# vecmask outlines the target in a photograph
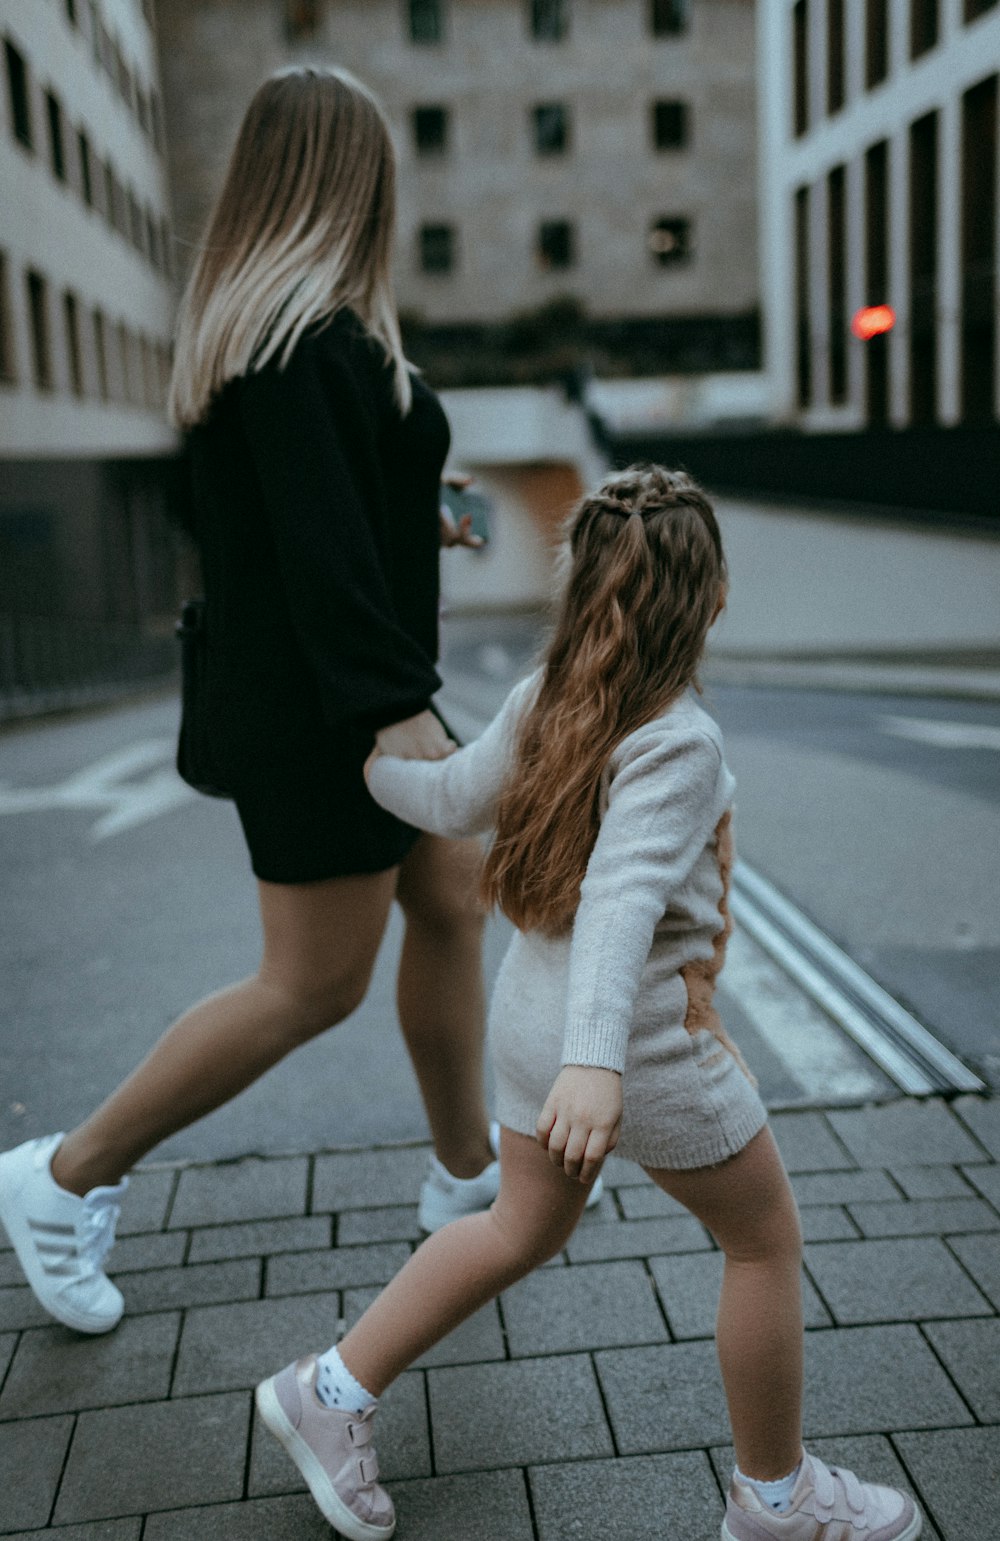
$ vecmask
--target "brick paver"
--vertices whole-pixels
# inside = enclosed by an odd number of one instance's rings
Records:
[[[416,1146],[142,1170],[132,1182],[111,1267],[126,1295],[128,1315],[113,1335],[89,1340],[46,1322],[26,1289],[8,1247],[0,1248],[0,1538],[13,1541],[52,1533],[64,1541],[324,1541],[330,1536],[284,1451],[253,1419],[251,1387],[298,1352],[324,1347],[363,1310],[421,1240],[414,1209],[426,1152]],[[633,1166],[614,1157],[605,1166],[606,1195],[556,1259],[464,1323],[389,1389],[379,1410],[379,1462],[398,1506],[400,1541],[616,1541],[619,1537],[705,1541],[717,1537],[732,1454],[712,1331],[724,1260],[707,1232]],[[871,1478],[911,1486],[928,1512],[927,1541],[985,1541],[1000,1505],[1000,1103],[966,1099],[777,1114],[773,1121],[802,1211],[806,1248],[806,1432],[812,1449]]]

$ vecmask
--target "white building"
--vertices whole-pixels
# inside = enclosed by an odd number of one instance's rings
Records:
[[[896,428],[990,424],[1000,415],[997,308],[1000,285],[997,100],[1000,65],[1000,6],[996,0],[760,0],[758,41],[761,166],[761,252],[766,362],[773,382],[775,417],[811,430],[850,430],[886,424]],[[892,330],[864,341],[851,334],[851,323],[859,309],[888,304],[896,315]]]
[[[166,469],[177,443],[163,416],[173,309],[171,240],[152,6],[139,0],[0,0],[2,127],[0,131],[0,532],[0,688],[49,684],[56,653],[69,660],[93,646],[92,657],[109,660],[108,627],[134,627],[173,602],[173,555],[162,510]],[[66,633],[70,622],[91,631]]]

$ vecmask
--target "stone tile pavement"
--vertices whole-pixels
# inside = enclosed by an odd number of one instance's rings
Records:
[[[390,1148],[139,1171],[131,1188],[112,1265],[129,1302],[127,1318],[109,1338],[85,1339],[45,1322],[8,1252],[0,1250],[0,1534],[9,1540],[52,1532],[64,1541],[302,1541],[330,1536],[280,1447],[254,1428],[251,1386],[302,1350],[326,1345],[419,1244],[414,1205],[424,1162],[421,1149]],[[399,1511],[399,1541],[716,1541],[732,1453],[711,1334],[723,1260],[706,1233],[629,1165],[613,1157],[606,1166],[607,1194],[558,1259],[470,1320],[389,1389],[379,1416],[379,1458]],[[1000,1523],[1000,1101],[969,1099],[778,1114],[772,1120],[802,1207],[806,1238],[807,1436],[818,1453],[917,1492],[938,1541],[993,1541]]]

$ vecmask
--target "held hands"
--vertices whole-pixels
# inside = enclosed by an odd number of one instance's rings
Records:
[[[364,772],[367,781],[371,767],[382,754],[404,759],[439,760],[447,757],[456,751],[457,746],[447,734],[438,718],[428,709],[414,716],[382,729],[376,735],[375,747],[365,763]]]
[[[564,1169],[567,1175],[589,1185],[596,1176],[605,1156],[613,1150],[619,1139],[623,1103],[621,1077],[618,1072],[599,1067],[567,1065],[559,1072],[540,1115],[536,1130],[538,1140],[547,1151],[553,1164]]]
[[[456,522],[449,508],[442,503],[439,510],[440,536],[441,546],[446,549],[461,546],[473,549],[481,549],[484,544],[483,539],[472,532],[472,514],[465,514]],[[443,478],[443,484],[457,491],[463,491],[474,481],[471,476],[458,473],[450,473]]]

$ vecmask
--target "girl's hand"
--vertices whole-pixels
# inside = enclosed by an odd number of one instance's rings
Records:
[[[569,1176],[589,1185],[597,1175],[605,1156],[613,1150],[619,1139],[623,1103],[621,1077],[618,1072],[598,1067],[569,1065],[562,1068],[553,1085],[539,1118],[536,1130],[538,1140],[548,1152],[550,1160]]]
[[[481,549],[485,543],[482,538],[472,532],[472,514],[464,515],[456,522],[449,508],[442,503],[439,510],[440,538],[441,546],[446,549],[458,546],[463,546],[472,549]],[[443,484],[457,491],[463,491],[475,480],[472,476],[461,473],[449,473],[442,478]]]
[[[376,752],[403,759],[440,760],[455,752],[457,746],[447,734],[438,718],[428,709],[410,718],[382,729],[376,735]]]

